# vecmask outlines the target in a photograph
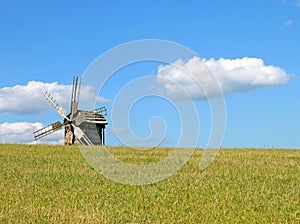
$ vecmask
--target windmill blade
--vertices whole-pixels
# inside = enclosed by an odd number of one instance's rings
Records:
[[[56,100],[55,101],[54,97],[50,94],[51,93],[46,90],[44,94],[45,99],[49,102],[60,115],[62,118],[66,118],[66,111],[62,105]]]
[[[106,116],[107,115],[107,111],[106,107],[101,107],[96,109],[93,111],[100,113],[102,116]]]
[[[72,92],[71,101],[71,106],[70,111],[71,109],[71,114],[77,113],[76,112],[78,109],[79,98],[80,92],[81,80],[82,79],[77,77],[79,76],[75,76],[73,80]]]
[[[56,131],[60,130],[63,125],[60,121],[56,122],[45,127],[34,132],[33,132],[35,140],[37,140],[50,134]]]
[[[83,145],[85,145],[92,146],[93,144],[90,140],[80,128],[76,126],[73,123],[71,124],[74,130],[74,134],[78,141]]]

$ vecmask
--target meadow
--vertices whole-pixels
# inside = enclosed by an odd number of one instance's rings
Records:
[[[197,149],[189,161],[182,169],[166,180],[153,184],[141,186],[134,186],[117,183],[107,179],[93,169],[85,160],[77,146],[26,145],[0,144],[0,223],[300,223],[300,150],[260,149],[221,149],[214,161],[203,172],[198,169],[199,161],[203,152],[201,149]],[[138,152],[121,147],[110,147],[110,151],[120,158],[133,163],[149,163],[161,159],[173,150],[169,148],[160,148],[145,152]]]

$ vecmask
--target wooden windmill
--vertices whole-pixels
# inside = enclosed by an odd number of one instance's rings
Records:
[[[61,129],[64,125],[65,129],[65,144],[70,145],[76,143],[87,145],[105,145],[105,135],[104,131],[105,127],[108,123],[104,116],[107,115],[105,106],[92,111],[84,110],[78,110],[78,106],[80,91],[80,86],[81,82],[76,75],[73,81],[71,101],[70,113],[67,114],[65,109],[53,97],[48,91],[45,92],[44,97],[54,108],[63,119],[63,123],[58,121],[43,128],[34,132],[35,141],[50,134]]]

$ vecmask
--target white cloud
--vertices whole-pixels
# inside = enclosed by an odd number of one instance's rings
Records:
[[[295,3],[295,5],[300,7],[300,1],[299,1]]]
[[[293,21],[290,19],[285,23],[285,26],[291,26]]]
[[[49,103],[42,97],[46,88],[54,97],[58,101],[68,110],[70,102],[71,92],[71,85],[63,85],[56,82],[50,83],[46,83],[35,81],[31,81],[26,85],[22,86],[18,85],[11,87],[5,87],[0,89],[0,114],[40,114],[48,110],[50,107]],[[80,94],[80,100],[87,100],[94,96],[92,87],[88,86],[82,86]],[[97,102],[107,102],[110,101],[101,96],[97,96]]]
[[[27,122],[20,122],[10,123],[6,122],[0,124],[0,143],[33,143],[37,142],[35,141],[33,136],[33,132],[45,126],[41,123],[37,122],[33,123]],[[63,136],[63,129],[62,129],[58,131],[57,131],[38,141],[39,143],[58,144],[62,144],[64,143]]]
[[[270,65],[265,65],[262,59],[245,57],[236,59],[227,59],[221,58],[217,60],[213,59],[201,59],[197,57],[193,57],[187,61],[177,60],[173,65],[163,65],[159,66],[157,79],[158,83],[162,84],[167,94],[177,99],[181,99],[185,92],[194,99],[203,99],[207,96],[211,97],[218,94],[218,83],[224,93],[247,91],[262,87],[278,85],[284,84],[288,82],[290,76],[281,68]],[[196,85],[198,81],[200,85]]]

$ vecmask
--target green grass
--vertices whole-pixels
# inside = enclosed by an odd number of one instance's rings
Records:
[[[197,170],[202,151],[197,149],[189,161],[182,169],[169,179],[158,183],[144,186],[133,186],[116,183],[105,178],[94,170],[85,160],[77,147],[38,145],[0,145],[0,223],[300,223],[300,150],[250,149],[242,149],[220,150],[215,160],[203,171]],[[166,156],[172,149],[157,149],[141,153],[121,147],[109,148],[116,156],[127,161],[141,164],[154,162]]]

